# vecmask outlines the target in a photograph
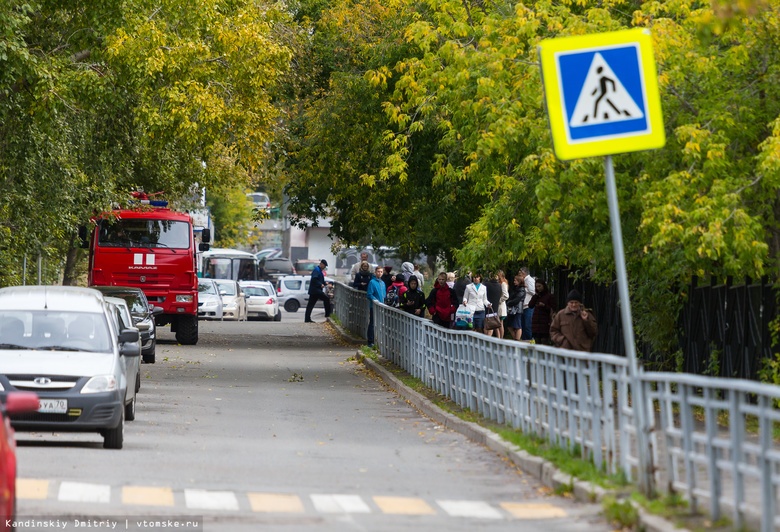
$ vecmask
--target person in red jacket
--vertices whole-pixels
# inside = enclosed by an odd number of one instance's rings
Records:
[[[432,321],[436,324],[446,328],[450,328],[457,305],[457,298],[454,290],[448,286],[446,273],[442,272],[438,276],[434,287],[426,300],[426,304],[432,317]]]

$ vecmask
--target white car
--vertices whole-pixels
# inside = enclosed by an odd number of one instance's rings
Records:
[[[125,412],[129,403],[134,397],[134,386],[129,387],[123,358],[140,357],[140,337],[137,329],[118,330],[116,308],[108,303],[100,292],[94,289],[68,286],[19,286],[0,289],[0,395],[4,402],[6,392],[33,391],[41,398],[39,412],[11,418],[15,430],[51,431],[57,433],[70,431],[97,432],[104,437],[104,448],[121,449],[123,445]]]
[[[271,283],[266,281],[241,281],[239,283],[246,297],[248,319],[264,319],[277,321],[281,321],[281,313],[278,302],[276,291]]]
[[[289,275],[280,277],[277,282],[277,294],[280,306],[287,312],[296,312],[302,307],[306,307],[309,297],[308,291],[310,283],[311,275]],[[326,276],[325,283],[334,283],[334,279]],[[320,307],[324,306],[322,302],[318,301],[316,305]]]
[[[223,303],[223,320],[228,320],[243,321],[247,320],[247,303],[243,291],[236,280],[225,279],[212,279],[217,287]]]
[[[223,302],[217,286],[213,279],[203,278],[198,278],[198,318],[210,320],[222,320],[223,316]]]
[[[103,295],[107,302],[113,306],[115,313],[116,324],[119,331],[132,330],[134,329],[139,332],[139,342],[126,342],[123,347],[128,352],[133,351],[133,356],[128,356],[122,357],[125,369],[125,373],[127,378],[127,394],[125,406],[125,420],[132,421],[136,419],[136,395],[140,389],[140,366],[142,351],[142,344],[140,340],[140,331],[134,324],[130,310],[125,300],[119,297],[107,296]],[[137,357],[135,353],[137,350]]]

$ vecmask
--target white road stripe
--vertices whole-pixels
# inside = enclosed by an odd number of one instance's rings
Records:
[[[436,502],[451,516],[456,517],[464,517],[488,519],[500,519],[503,517],[502,513],[485,502],[481,501],[453,500],[440,500]]]
[[[230,491],[211,491],[196,489],[184,489],[185,501],[187,507],[193,509],[224,510],[239,510],[238,501],[234,493]]]
[[[370,513],[370,507],[362,500],[360,496],[354,495],[330,495],[316,494],[310,497],[317,511],[324,513]]]
[[[109,485],[63,481],[60,485],[58,495],[60,501],[77,502],[110,503],[111,489]]]

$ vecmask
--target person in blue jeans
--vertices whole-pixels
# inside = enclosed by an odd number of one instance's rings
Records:
[[[528,307],[531,299],[536,292],[536,281],[530,274],[528,267],[522,267],[518,273],[519,276],[525,287],[525,296],[522,314],[522,340],[530,341],[533,337],[532,330],[532,323],[534,308]]]
[[[323,271],[327,268],[327,261],[323,258],[319,264],[312,271],[310,283],[308,292],[309,298],[306,309],[304,323],[312,323],[311,315],[315,305],[318,300],[322,300],[325,308],[325,319],[330,316],[332,309],[330,299],[324,290],[326,284]]]
[[[367,290],[367,297],[369,305],[369,313],[370,311],[369,323],[366,337],[369,347],[373,347],[375,339],[374,332],[374,301],[383,302],[386,294],[386,286],[382,278],[384,271],[383,267],[378,266],[375,268],[374,277],[369,282]]]

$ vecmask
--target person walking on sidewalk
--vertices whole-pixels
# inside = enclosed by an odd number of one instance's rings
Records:
[[[373,347],[375,339],[374,328],[374,301],[383,302],[386,295],[386,286],[382,279],[384,272],[383,268],[378,265],[375,269],[375,277],[368,283],[367,296],[370,315],[368,328],[366,336],[369,347]]]
[[[330,316],[332,309],[330,299],[324,290],[326,285],[325,279],[323,271],[328,267],[327,260],[322,259],[319,264],[312,271],[309,289],[308,291],[309,297],[305,313],[304,323],[312,323],[311,315],[314,307],[318,300],[322,300],[325,308],[325,319]]]

